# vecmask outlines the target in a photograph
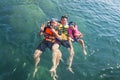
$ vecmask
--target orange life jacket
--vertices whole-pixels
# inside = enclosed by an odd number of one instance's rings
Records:
[[[44,32],[44,37],[45,35],[44,39],[47,41],[54,43],[56,38],[55,34],[52,32],[50,27],[45,27]]]

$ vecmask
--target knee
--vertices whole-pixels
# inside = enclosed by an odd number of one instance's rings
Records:
[[[85,42],[81,39],[79,40],[82,45],[83,43]]]
[[[61,59],[62,58],[62,54],[60,53],[58,53],[58,58]]]
[[[74,54],[74,49],[72,47],[70,50],[71,55],[72,54]]]
[[[35,50],[34,55],[33,54],[34,59],[38,58],[41,54],[43,52],[39,50]]]
[[[70,55],[73,56],[74,56],[74,50],[71,50]]]
[[[71,53],[70,56],[74,56],[74,53]]]

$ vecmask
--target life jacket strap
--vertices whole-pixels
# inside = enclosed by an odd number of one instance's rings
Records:
[[[46,41],[54,43],[55,41],[55,39],[51,39],[45,38]]]

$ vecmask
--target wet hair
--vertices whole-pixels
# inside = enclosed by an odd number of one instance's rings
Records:
[[[58,19],[54,18],[51,19],[51,20],[47,22],[47,27],[51,27],[49,28],[53,27],[51,25],[51,23],[55,21],[56,22],[58,22]]]
[[[71,22],[70,21],[68,25],[71,26],[71,25],[74,26],[76,25],[76,23],[72,21]]]
[[[61,18],[61,19],[64,18],[68,19],[68,16],[67,15],[63,15]]]
[[[58,22],[58,19],[54,18],[53,17],[50,21],[50,26],[51,24],[51,23],[55,21]]]
[[[56,21],[58,21],[58,19],[54,18],[53,19],[52,17],[51,22]]]

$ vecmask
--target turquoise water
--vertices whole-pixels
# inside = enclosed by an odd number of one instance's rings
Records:
[[[61,50],[63,54],[63,58],[64,62],[61,62],[57,70],[57,73],[59,76],[58,80],[119,80],[120,78],[120,59],[119,61],[120,53],[120,4],[120,0],[5,0],[1,0],[0,3],[0,80],[52,80],[51,76],[50,75],[49,70],[52,64],[51,61],[51,52],[52,51],[48,50],[41,56],[41,62],[39,65],[39,69],[35,78],[32,78],[32,74],[34,67],[33,54],[35,49],[38,45],[39,43],[42,39],[42,37],[38,37],[39,28],[42,23],[54,17],[60,19],[60,16],[67,14],[69,17],[69,21],[74,21],[78,24],[79,28],[79,29],[84,35],[84,39],[86,47],[88,54],[87,56],[84,56],[81,50],[81,46],[77,43],[73,44],[75,50],[75,54],[73,64],[72,66],[75,73],[76,74],[71,74],[67,69],[66,60],[68,57],[68,53],[65,48],[61,47]]]

